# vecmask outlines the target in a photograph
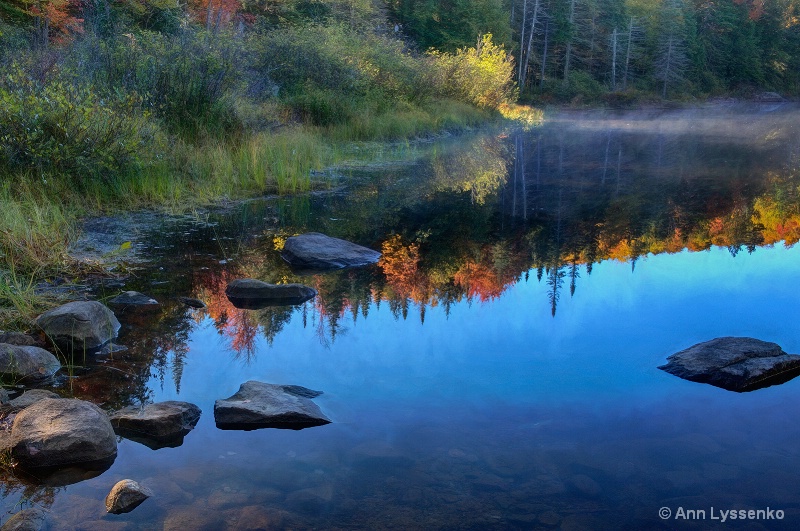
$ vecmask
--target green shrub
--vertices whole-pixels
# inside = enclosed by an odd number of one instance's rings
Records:
[[[9,173],[32,171],[43,177],[49,174],[63,174],[74,178],[77,183],[86,178],[107,179],[113,175],[137,170],[148,163],[151,156],[157,156],[159,132],[148,119],[147,115],[137,112],[140,103],[134,96],[124,96],[113,99],[102,99],[89,89],[58,80],[41,85],[26,75],[18,65],[12,65],[9,72],[0,79],[0,170]]]
[[[462,48],[454,54],[432,51],[428,54],[434,60],[433,75],[433,83],[439,90],[442,96],[473,104],[483,109],[495,109],[504,104],[516,99],[517,91],[513,76],[513,59],[502,47],[493,43],[491,34],[482,36],[475,48]]]

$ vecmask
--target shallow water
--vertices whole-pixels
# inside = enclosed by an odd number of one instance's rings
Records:
[[[181,447],[155,450],[122,438],[114,465],[98,477],[63,487],[34,486],[6,477],[2,508],[7,515],[32,504],[48,509],[54,529],[497,529],[796,528],[800,520],[799,380],[743,394],[682,380],[657,369],[669,354],[717,336],[751,336],[780,344],[788,352],[800,352],[798,282],[800,278],[800,218],[797,109],[715,108],[658,115],[561,115],[531,132],[462,137],[414,163],[352,173],[348,190],[255,202],[146,224],[133,232],[133,275],[95,289],[97,297],[111,297],[124,288],[142,291],[163,303],[157,312],[121,312],[123,352],[93,360],[59,381],[59,392],[94,401],[109,410],[143,401],[184,400],[200,405],[204,415]],[[251,379],[323,390],[316,402],[334,423],[304,430],[220,431],[213,424],[213,404]],[[384,259],[374,267],[297,278],[277,255],[284,237],[314,229],[384,251]],[[236,310],[223,295],[226,282],[239,277],[305,282],[319,290],[320,296],[299,308]],[[105,515],[103,499],[113,484],[127,477],[149,486],[157,494],[128,515]],[[721,521],[723,510],[781,510],[782,520]],[[208,310],[189,310],[174,298],[194,296],[209,304]]]

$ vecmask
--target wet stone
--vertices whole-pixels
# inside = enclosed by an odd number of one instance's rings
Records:
[[[194,404],[178,401],[166,401],[164,402],[148,404],[142,407],[130,406],[114,413],[110,417],[111,424],[117,434],[155,449],[180,446],[183,442],[184,436],[192,430],[200,418],[201,410]]]
[[[7,344],[0,344],[0,375],[21,382],[39,382],[50,378],[61,368],[61,364],[53,354],[41,348],[34,346],[19,346]]]
[[[0,344],[8,344],[18,346],[39,346],[35,338],[26,334],[18,332],[4,332],[0,334]]]
[[[46,528],[46,514],[42,510],[35,508],[30,508],[19,511],[10,518],[0,527],[0,531],[39,531]]]
[[[254,279],[237,279],[228,284],[225,291],[227,298],[235,307],[243,309],[260,309],[272,306],[280,306],[299,305],[309,300],[317,295],[317,290],[300,284],[270,284]]]
[[[111,310],[97,301],[77,301],[62,305],[37,317],[36,322],[48,338],[63,348],[77,351],[94,352],[114,338],[121,326]]]
[[[195,506],[184,506],[172,509],[166,517],[164,521],[163,531],[218,531],[224,528],[224,523],[219,512]]]
[[[125,291],[108,301],[110,304],[118,306],[156,306],[160,304],[155,299],[137,291]]]
[[[239,531],[262,531],[284,529],[287,516],[287,512],[277,509],[270,509],[257,505],[250,505],[235,510],[231,510],[228,519],[230,523],[230,528]]]
[[[12,408],[13,411],[19,411],[24,409],[43,399],[49,398],[54,399],[62,398],[58,394],[52,391],[40,389],[32,389],[27,391],[18,397],[9,401],[8,405]]]
[[[357,267],[376,263],[381,258],[381,253],[345,240],[335,238],[319,233],[309,233],[291,237],[286,240],[281,256],[292,268],[302,273],[320,272],[351,267]]]
[[[56,467],[74,464],[104,461],[115,458],[117,449],[116,437],[106,414],[95,405],[85,401],[73,399],[51,399],[45,398],[26,408],[16,416],[12,425],[11,436],[13,440],[12,457],[26,467]]]
[[[238,429],[247,430],[265,428],[301,429],[327,424],[331,422],[306,395],[315,391],[295,386],[286,386],[253,381],[248,381],[241,385],[239,390],[229,398],[217,400],[214,407],[214,414],[217,427],[221,429]]]
[[[800,374],[800,355],[786,354],[777,344],[746,337],[722,337],[698,344],[671,355],[667,359],[668,363],[658,368],[678,377],[695,382],[706,383],[731,391],[744,392],[784,383]]]
[[[177,300],[187,306],[197,309],[203,309],[208,306],[202,301],[198,299],[189,297],[179,296]]]
[[[128,513],[137,507],[154,494],[151,490],[130,479],[124,479],[115,484],[105,499],[105,505],[107,513],[118,514]]]

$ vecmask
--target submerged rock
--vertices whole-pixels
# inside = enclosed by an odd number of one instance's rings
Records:
[[[46,514],[41,509],[35,508],[28,508],[20,511],[15,514],[0,527],[0,531],[39,531],[45,529],[46,519]]]
[[[110,309],[96,301],[78,301],[65,304],[47,312],[37,317],[36,322],[50,339],[60,346],[77,351],[93,351],[98,349],[115,337],[121,325]]]
[[[154,495],[152,491],[133,480],[128,479],[124,479],[115,484],[105,499],[105,505],[107,513],[118,514],[128,513],[137,507],[148,498]]]
[[[126,291],[107,301],[111,304],[122,306],[147,306],[160,305],[155,299],[136,291]]]
[[[116,456],[117,446],[115,434],[107,416],[103,411],[92,403],[75,399],[47,399],[40,400],[24,409],[15,418],[10,432],[12,457],[25,467],[51,467],[102,461],[112,459]]]
[[[237,393],[226,399],[216,400],[214,408],[214,414],[217,427],[221,429],[236,429],[249,430],[263,428],[277,428],[300,429],[327,424],[331,422],[321,411],[317,405],[308,396],[317,396],[322,393],[301,387],[271,384],[255,381],[248,381],[241,385]]]
[[[201,411],[199,407],[191,403],[178,401],[166,401],[158,403],[148,404],[143,407],[130,406],[114,413],[110,417],[111,424],[117,434],[155,449],[166,447],[176,447],[182,444],[185,435],[195,427],[201,415]]]
[[[35,346],[19,346],[7,344],[0,344],[0,375],[19,381],[40,381],[51,377],[61,368],[61,364],[52,353]]]
[[[180,296],[176,298],[180,302],[192,308],[198,309],[202,309],[208,306],[202,301],[198,299],[188,297]]]
[[[299,284],[285,284],[275,285],[253,279],[237,279],[228,284],[225,292],[227,297],[235,307],[243,309],[258,309],[271,306],[299,305],[316,296],[318,292],[312,288]]]
[[[721,337],[696,345],[667,357],[668,363],[657,368],[687,380],[710,384],[728,390],[740,392],[750,391],[786,382],[800,374],[800,356],[787,354],[777,344],[746,337]]]
[[[311,272],[331,270],[369,265],[377,262],[381,258],[381,253],[345,240],[335,238],[319,233],[309,233],[288,238],[281,253],[281,257],[294,268]]]

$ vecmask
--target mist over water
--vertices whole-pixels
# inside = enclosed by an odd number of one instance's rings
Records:
[[[163,303],[156,313],[124,312],[119,342],[130,350],[96,360],[59,382],[58,391],[94,401],[109,410],[149,401],[184,400],[199,405],[204,415],[181,447],[156,450],[122,438],[115,464],[102,475],[63,487],[31,485],[12,477],[3,479],[5,513],[30,505],[48,509],[54,529],[102,528],[149,529],[391,528],[414,529],[590,529],[709,528],[712,510],[780,508],[784,520],[727,521],[725,528],[795,528],[800,517],[795,491],[800,472],[798,381],[741,394],[682,380],[657,369],[669,354],[717,336],[749,336],[778,343],[787,352],[800,354],[800,339],[792,326],[800,317],[796,285],[800,279],[800,213],[796,108],[714,106],[690,111],[592,114],[562,113],[532,131],[460,137],[417,162],[350,174],[351,188],[335,192],[250,202],[179,219],[132,216],[136,274],[95,290],[99,297],[134,288]],[[304,430],[220,431],[213,424],[213,401],[230,396],[247,380],[300,385],[325,392],[315,401],[334,423]],[[298,278],[278,256],[286,236],[318,230],[383,251],[376,266]],[[228,280],[246,277],[272,282],[301,282],[318,289],[319,296],[299,307],[238,310],[223,295]],[[157,493],[129,515],[106,515],[102,501],[114,482],[131,477]],[[191,295],[208,303],[207,311],[189,310],[174,298]],[[705,511],[705,520],[675,520],[686,509]]]

